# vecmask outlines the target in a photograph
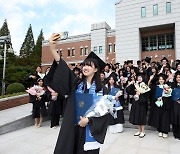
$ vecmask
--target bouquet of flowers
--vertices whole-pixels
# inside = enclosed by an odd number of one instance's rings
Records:
[[[172,90],[166,83],[163,88],[163,92],[162,96],[165,97],[170,97],[172,93]]]
[[[143,94],[151,90],[143,81],[142,83],[138,84],[139,83],[135,83],[134,85],[137,91],[138,91],[142,94]]]
[[[158,98],[158,99],[155,103],[158,107],[162,107],[163,106],[163,102],[162,97],[170,97],[172,94],[172,89],[166,84],[163,86],[161,86],[159,87],[163,89],[162,94],[162,96]]]
[[[39,97],[45,93],[45,91],[43,87],[36,85],[34,85],[34,86],[26,90],[26,92],[28,92],[30,94],[35,96],[35,94],[38,98]]]
[[[106,95],[102,96],[100,100],[92,105],[89,110],[85,113],[84,117],[100,117],[105,115],[109,113],[115,118],[117,118],[117,113],[115,109],[116,99],[115,101],[115,96],[109,95]]]

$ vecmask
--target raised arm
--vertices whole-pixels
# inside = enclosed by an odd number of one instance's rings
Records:
[[[50,50],[55,60],[58,62],[60,61],[60,57],[58,53],[56,52],[57,50],[56,49],[56,45],[57,41],[60,37],[60,35],[56,33],[53,33],[49,39],[47,40],[49,40]]]

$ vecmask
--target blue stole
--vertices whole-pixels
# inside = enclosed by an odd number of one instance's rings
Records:
[[[119,88],[115,88],[113,85],[110,90],[109,95],[115,96],[116,94],[120,89]],[[116,101],[115,106],[115,108],[121,107],[121,105],[120,101]]]
[[[86,136],[84,148],[85,151],[90,150],[92,150],[100,148],[100,143],[97,142],[92,135],[90,131],[89,125],[87,125],[86,128]],[[92,94],[93,96],[93,102],[90,103],[92,103],[91,106],[95,104],[97,102],[98,102],[103,95],[103,91],[102,90],[97,93],[95,92],[96,88],[96,85],[94,80],[93,82],[89,89],[89,94]],[[77,94],[81,94],[83,95],[85,90],[86,82],[84,81],[85,82],[81,82],[78,86],[77,90],[75,91],[75,95]]]

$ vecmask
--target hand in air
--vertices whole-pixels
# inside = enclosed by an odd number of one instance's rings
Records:
[[[55,49],[56,41],[60,38],[60,34],[56,33],[53,33],[49,39],[47,40],[49,41],[51,50],[54,50]]]

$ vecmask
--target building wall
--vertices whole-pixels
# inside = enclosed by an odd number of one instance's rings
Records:
[[[113,58],[115,58],[116,58],[116,54],[117,53],[113,51],[115,51],[114,44],[117,44],[115,42],[115,38],[113,35],[112,37],[108,37],[107,40],[107,45],[106,49],[107,47],[106,56],[106,60],[109,64],[111,62]],[[109,47],[110,43],[112,46],[112,51],[110,54],[109,50]],[[115,59],[115,63],[116,61],[116,59]]]
[[[91,51],[93,51],[94,47],[97,47],[97,51],[96,54],[100,57],[101,57],[102,60],[106,61],[106,57],[107,45],[107,31],[111,29],[109,25],[105,22],[103,22],[101,23],[92,24],[91,27]],[[99,52],[99,49],[101,45],[102,47],[102,53]]]
[[[169,24],[175,23],[175,36],[176,36],[175,40],[176,44],[175,53],[175,58],[180,58],[180,16],[179,18],[180,11],[179,6],[180,8],[180,1],[176,0],[158,0],[160,1],[152,0],[122,0],[116,3],[116,52],[117,50],[116,57],[117,61],[122,62],[126,59],[134,59],[134,61],[141,59],[141,34],[139,29],[144,28]],[[171,13],[166,14],[166,2],[171,2]],[[153,5],[156,5],[154,4],[158,4],[158,15],[153,16]],[[142,18],[141,17],[141,7],[146,7],[146,17]]]

